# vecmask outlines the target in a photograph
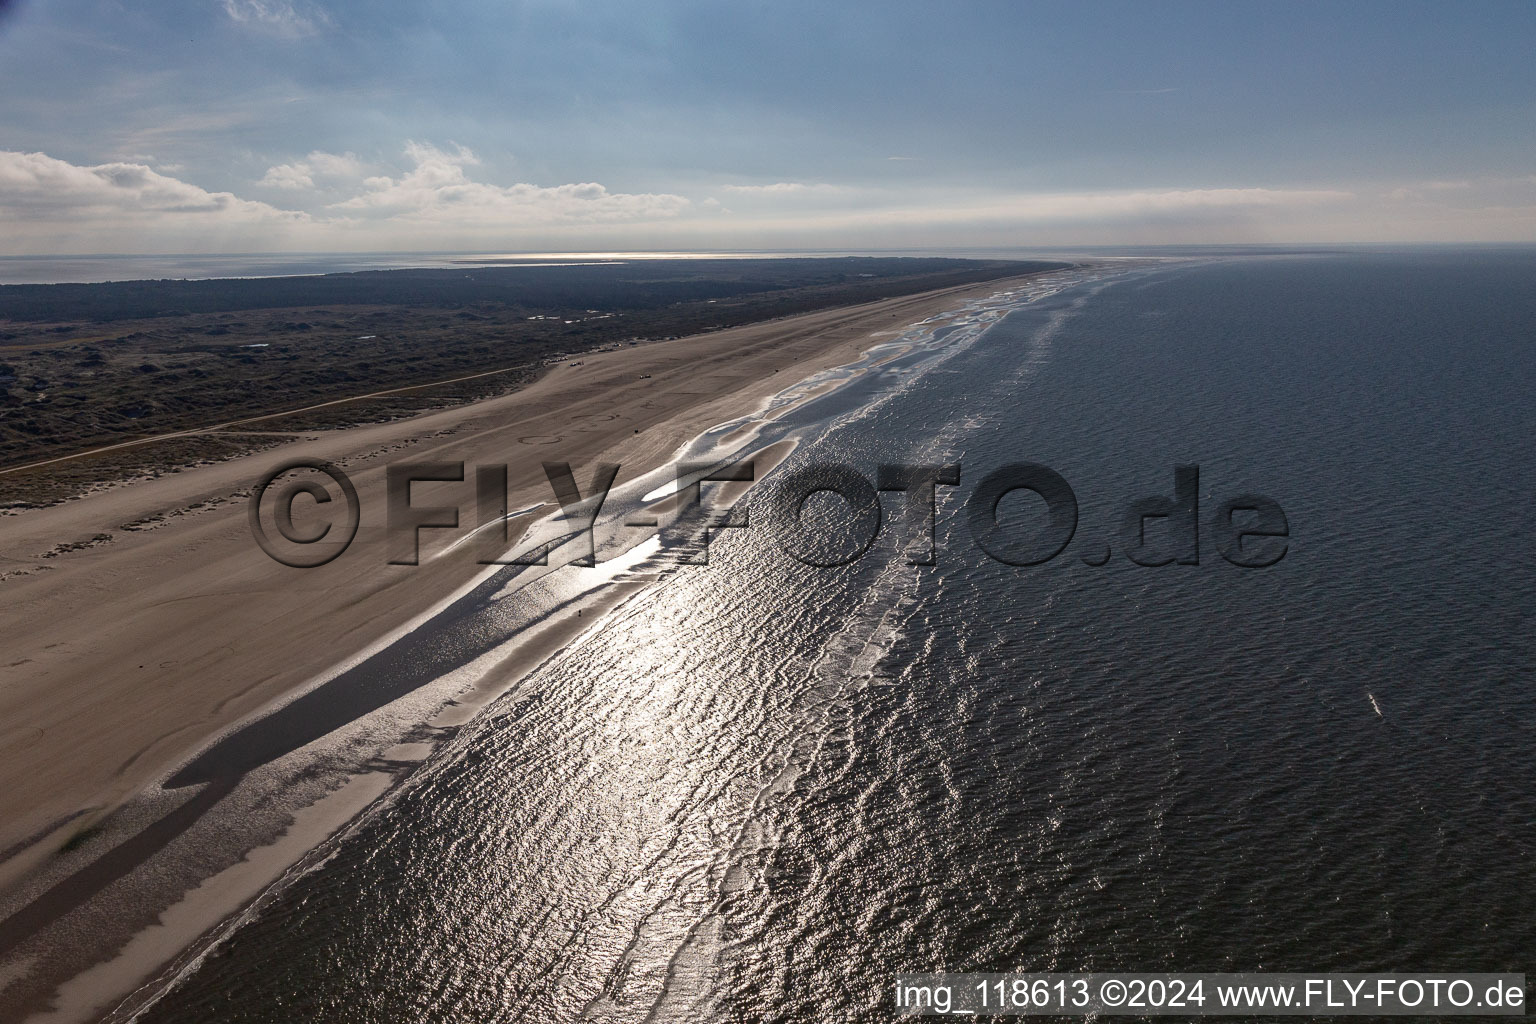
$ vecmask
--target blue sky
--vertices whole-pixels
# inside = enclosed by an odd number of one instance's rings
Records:
[[[1228,241],[1536,240],[1536,3],[880,3],[595,3],[428,0],[341,5],[330,0],[0,0],[0,252],[701,248],[1052,245]]]

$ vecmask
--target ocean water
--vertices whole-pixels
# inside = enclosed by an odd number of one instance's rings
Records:
[[[745,502],[749,526],[715,531],[707,565],[678,563],[697,543],[630,548],[621,577],[650,583],[462,729],[308,870],[276,890],[140,1015],[145,1022],[823,1021],[889,1019],[897,971],[1125,970],[1536,971],[1536,628],[1536,401],[1536,252],[1467,250],[1190,260],[1096,274],[1017,296],[997,311],[934,324],[924,342],[871,358],[840,387],[770,419],[726,425],[699,441],[696,455],[787,439],[798,447]],[[960,485],[939,487],[933,565],[913,565],[900,493],[884,494],[884,530],[859,559],[823,568],[790,557],[770,520],[776,480],[834,462],[874,480],[880,463],[960,464]],[[1048,563],[1015,567],[987,557],[971,533],[966,504],[990,471],[1017,461],[1044,464],[1070,483],[1079,508],[1073,539]],[[474,659],[527,624],[511,567],[429,626],[359,666],[348,685],[391,693]],[[1139,498],[1175,494],[1175,466],[1199,466],[1199,563],[1145,567],[1127,558],[1123,514]],[[1282,507],[1290,531],[1283,560],[1262,569],[1233,566],[1218,553],[1210,516],[1226,498],[1262,494]],[[996,508],[1005,531],[1028,537],[1045,528],[1041,504],[1020,491]],[[598,551],[618,551],[618,522],[650,499],[651,479],[616,497]],[[821,493],[803,511],[828,538],[855,530],[840,501]],[[542,570],[546,590],[600,569]]]

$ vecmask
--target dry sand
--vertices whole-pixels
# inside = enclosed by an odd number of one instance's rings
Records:
[[[940,290],[582,357],[579,366],[561,365],[518,393],[395,422],[322,433],[261,453],[100,492],[75,501],[0,519],[0,805],[0,887],[8,884],[137,791],[157,781],[207,741],[428,608],[476,571],[474,543],[429,560],[450,538],[424,545],[420,566],[388,565],[384,543],[384,468],[396,459],[464,461],[469,467],[465,483],[417,486],[416,502],[457,501],[465,531],[475,523],[473,465],[507,464],[513,510],[551,500],[542,460],[568,461],[585,488],[593,462],[620,462],[620,483],[662,463],[689,439],[818,370],[854,361],[861,352],[921,319],[1018,284],[1012,280]],[[343,464],[359,492],[362,514],[358,537],[344,555],[320,569],[293,569],[270,560],[251,539],[243,494],[271,467],[300,455]],[[111,541],[42,559],[44,551],[109,533]],[[125,530],[123,524],[164,516],[153,529]]]

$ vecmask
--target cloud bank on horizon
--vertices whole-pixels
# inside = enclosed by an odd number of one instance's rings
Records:
[[[878,11],[784,3],[768,8],[677,1],[638,6],[544,1],[343,6],[328,0],[182,0],[134,7],[112,0],[32,1],[0,16],[0,254],[350,250],[845,248],[1334,241],[1536,241],[1536,76],[1526,50],[1536,35],[1536,5],[1496,3],[1372,6],[1143,5],[883,4]]]

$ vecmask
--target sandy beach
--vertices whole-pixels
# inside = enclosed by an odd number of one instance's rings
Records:
[[[1016,284],[1007,280],[935,291],[581,357],[516,393],[404,420],[313,434],[261,453],[141,481],[0,520],[0,564],[6,656],[0,677],[0,884],[12,889],[35,867],[145,786],[155,784],[212,738],[429,608],[476,572],[474,544],[429,559],[448,544],[425,540],[420,566],[389,565],[384,541],[386,465],[400,458],[508,465],[511,509],[550,501],[543,460],[569,461],[584,486],[593,462],[620,463],[619,483],[661,463],[694,435],[821,369],[840,365],[919,320]],[[269,559],[251,539],[245,494],[269,468],[301,455],[343,465],[359,492],[362,526],[345,555],[318,569],[291,569]],[[462,534],[475,523],[473,483],[417,487],[418,503],[459,503]]]

